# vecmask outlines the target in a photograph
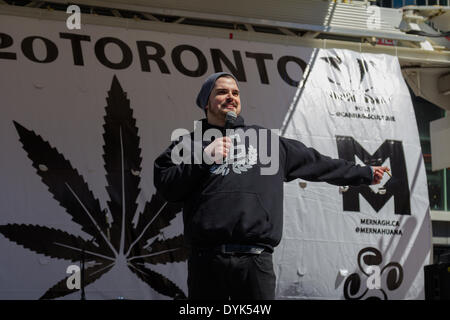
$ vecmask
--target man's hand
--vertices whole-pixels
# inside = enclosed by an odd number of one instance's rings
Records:
[[[384,173],[385,172],[386,172],[390,175],[389,171],[391,170],[387,167],[381,166],[372,166],[373,176],[373,180],[371,184],[379,184],[383,177]]]
[[[204,151],[207,156],[217,164],[221,164],[223,163],[223,159],[227,157],[232,143],[230,138],[226,136],[216,139],[205,148]]]

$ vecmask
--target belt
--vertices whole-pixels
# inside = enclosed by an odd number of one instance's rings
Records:
[[[203,248],[195,247],[192,249],[202,252],[211,252],[227,254],[256,254],[258,255],[262,253],[265,249],[264,247],[252,245],[244,245],[228,244],[224,244],[219,246],[207,248]]]

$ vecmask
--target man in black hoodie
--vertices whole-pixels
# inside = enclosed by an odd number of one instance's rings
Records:
[[[390,171],[387,167],[363,167],[342,159],[333,159],[320,153],[296,140],[280,137],[259,126],[247,126],[239,115],[234,122],[226,122],[228,112],[233,112],[238,116],[241,111],[240,94],[236,79],[230,73],[220,72],[212,75],[205,81],[197,97],[197,105],[205,111],[207,117],[197,124],[196,130],[200,130],[200,136],[193,133],[182,137],[170,145],[168,149],[155,160],[154,171],[154,182],[157,189],[168,201],[183,202],[184,238],[191,251],[188,262],[188,299],[213,299],[217,300],[240,299],[275,299],[275,276],[273,268],[272,253],[281,240],[283,220],[283,183],[299,178],[310,181],[325,182],[338,185],[376,184],[380,182],[385,171]],[[271,164],[263,160],[262,154],[270,155]]]

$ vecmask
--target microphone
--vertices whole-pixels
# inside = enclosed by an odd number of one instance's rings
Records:
[[[226,114],[225,125],[225,130],[230,129],[232,129],[237,118],[237,114],[235,112],[231,111],[230,111]],[[228,159],[230,159],[230,154],[231,156],[234,152],[233,145],[233,141],[232,143],[230,153],[225,159],[226,163],[228,162]]]
[[[233,111],[229,111],[226,115],[225,124],[225,129],[232,129],[237,118],[237,114],[234,112]]]

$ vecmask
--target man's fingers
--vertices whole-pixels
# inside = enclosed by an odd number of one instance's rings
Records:
[[[206,154],[213,158],[216,163],[223,163],[223,159],[227,157],[230,151],[232,144],[232,139],[226,136],[216,139],[205,148],[205,150]]]
[[[381,171],[382,169],[382,174],[387,173],[391,178],[392,176],[390,172],[390,168],[385,166],[384,167],[380,167]]]
[[[372,167],[373,173],[373,180],[372,184],[376,184],[380,183],[383,177],[384,173],[387,173],[391,178],[392,176],[390,172],[390,168],[386,166],[374,166]]]
[[[226,143],[231,144],[231,138],[227,136],[223,137],[222,136],[221,140]]]

